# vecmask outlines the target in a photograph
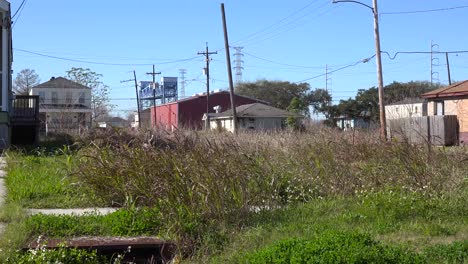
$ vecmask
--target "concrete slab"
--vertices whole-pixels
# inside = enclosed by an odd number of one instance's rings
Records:
[[[4,183],[4,179],[2,178],[0,178],[0,206],[3,205],[4,202],[6,197],[6,188]]]
[[[118,210],[118,208],[75,208],[73,209],[29,209],[27,210],[30,215],[38,214],[53,215],[82,215],[95,213],[96,214],[104,215],[112,213]]]

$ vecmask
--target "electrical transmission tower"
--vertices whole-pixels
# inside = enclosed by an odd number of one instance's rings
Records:
[[[438,54],[439,52],[439,46],[438,44],[434,44],[432,40],[431,43],[431,51],[430,55],[431,55],[430,74],[430,78],[431,84],[435,83],[439,83],[439,72],[435,71],[435,69],[434,68],[439,66],[439,58],[434,56],[434,53]]]
[[[236,78],[235,80],[236,84],[241,83],[242,81],[242,70],[244,69],[243,66],[244,60],[243,62],[242,58],[244,55],[242,52],[243,47],[232,47],[237,51],[234,53],[235,57],[235,61],[234,59],[235,66],[234,66]]]
[[[185,83],[186,85],[185,75],[187,72],[187,70],[185,69],[179,69],[180,79],[180,97],[181,99],[185,98]]]
[[[327,64],[326,66],[325,71],[325,88],[327,92],[331,95],[331,81],[332,83],[331,74],[329,73],[330,67],[329,69]]]

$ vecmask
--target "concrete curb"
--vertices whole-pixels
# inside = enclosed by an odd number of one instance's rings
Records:
[[[104,215],[112,213],[118,210],[120,208],[74,208],[70,209],[27,209],[28,214],[31,215],[39,214],[50,215],[74,215],[79,216],[89,214],[93,214]]]

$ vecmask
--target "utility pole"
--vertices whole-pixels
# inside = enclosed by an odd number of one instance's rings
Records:
[[[213,54],[217,54],[217,52],[210,52],[208,48],[208,43],[206,43],[206,51],[204,52],[199,52],[196,54],[201,55],[205,55],[206,65],[205,71],[206,75],[206,112],[205,129],[209,130],[209,96],[210,92],[209,85],[210,81],[209,76],[209,69],[210,59],[209,55]]]
[[[384,102],[383,79],[383,75],[381,57],[380,41],[379,26],[379,20],[377,0],[373,0],[373,6],[370,6],[361,2],[353,0],[333,0],[333,3],[348,2],[359,4],[368,8],[373,12],[374,24],[374,33],[376,56],[377,71],[378,87],[379,105],[380,121],[380,137],[381,141],[387,141],[386,124],[385,109]]]
[[[140,103],[138,91],[138,86],[136,77],[136,73],[134,69],[133,73],[134,77],[133,79],[123,80],[125,81],[119,81],[122,83],[127,82],[134,81],[136,94],[137,101],[137,105],[138,121],[138,127],[141,128],[141,122],[140,107]]]
[[[449,85],[451,85],[451,81],[450,68],[449,60],[448,56],[448,52],[445,53],[446,57],[446,61],[447,67],[448,79]]]
[[[152,72],[148,72],[145,74],[150,75],[152,75],[152,82],[153,94],[153,98],[154,116],[154,126],[157,127],[157,123],[156,108],[157,108],[156,101],[156,87],[155,76],[161,74],[161,72],[155,72],[155,65],[153,64]]]
[[[238,127],[237,120],[237,116],[235,102],[235,97],[233,85],[232,73],[230,57],[229,45],[227,28],[226,21],[224,6],[224,3],[221,3],[221,9],[223,25],[224,37],[225,44],[226,58],[227,68],[229,83],[230,96],[231,106],[233,117],[233,130],[234,134],[237,134]]]
[[[377,0],[373,0],[373,4],[374,26],[375,44],[376,50],[376,57],[378,77],[378,88],[379,100],[380,122],[380,138],[383,142],[387,140],[386,125],[386,121],[384,101],[384,94],[383,77],[381,57],[380,41],[379,28],[379,18],[378,11]]]

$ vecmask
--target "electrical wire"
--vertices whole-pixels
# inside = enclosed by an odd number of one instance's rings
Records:
[[[381,53],[386,54],[390,60],[394,60],[399,54],[447,54],[445,53],[451,54],[464,53],[468,53],[468,50],[460,50],[458,51],[399,51],[395,53],[394,53],[393,57],[389,52],[385,51],[381,51]]]
[[[12,19],[17,15],[19,11],[23,6],[26,1],[27,0],[23,0],[19,7],[18,8],[12,16],[11,19]]]
[[[339,71],[350,67],[353,67],[361,63],[366,63],[370,60],[376,56],[377,55],[372,55],[371,57],[364,59],[358,61],[352,64],[347,65],[331,71],[326,73],[321,74],[313,77],[309,78],[296,82],[296,83],[300,83],[314,79]]]
[[[77,62],[91,64],[99,65],[118,66],[150,66],[154,64],[168,64],[182,62],[186,61],[190,61],[200,57],[202,55],[199,55],[189,58],[170,61],[161,62],[155,63],[110,63],[106,62],[88,61],[69,58],[59,57],[31,51],[20,49],[15,48],[14,50],[19,51],[26,53],[33,54],[39,56],[50,58],[67,61]]]
[[[25,6],[26,6],[27,0],[23,0],[23,1],[18,9],[12,17],[11,19],[13,19],[16,15],[18,13],[18,17],[17,18],[13,23],[12,27],[13,29],[19,19]],[[18,12],[19,11],[19,14]]]
[[[405,14],[424,13],[434,12],[447,11],[457,9],[468,8],[468,5],[463,5],[465,6],[458,6],[445,8],[433,9],[423,10],[405,11],[387,12],[382,12],[378,14],[382,15],[394,15]]]

